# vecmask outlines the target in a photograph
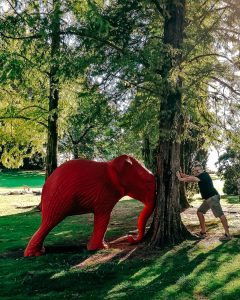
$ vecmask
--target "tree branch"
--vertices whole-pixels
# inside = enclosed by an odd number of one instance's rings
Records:
[[[224,81],[214,76],[211,76],[209,77],[216,81],[225,86],[232,92],[239,96],[240,96],[240,92],[239,92],[236,90],[234,88]]]
[[[240,32],[236,30],[232,29],[234,28],[228,28],[220,27],[215,30],[219,31],[223,31],[229,33],[235,34],[239,36],[240,34]]]
[[[27,39],[37,39],[41,37],[43,36],[38,34],[34,35],[28,36],[17,37],[13,36],[9,36],[5,34],[2,32],[0,32],[0,36],[1,36],[8,39],[22,40]]]
[[[29,121],[32,121],[37,123],[43,126],[48,129],[48,126],[44,123],[40,121],[36,121],[35,119],[32,119],[28,117],[22,116],[0,116],[0,120],[9,119],[21,119]]]
[[[186,60],[189,55],[205,37],[205,35],[213,29],[215,25],[219,22],[222,17],[222,16],[224,13],[223,11],[222,14],[219,16],[218,17],[209,27],[204,29],[201,35],[199,36],[198,41],[198,42],[189,49],[187,53],[183,56],[181,60],[180,65],[185,61],[186,61]]]
[[[50,72],[42,70],[40,68],[37,64],[33,62],[25,56],[21,54],[17,53],[12,53],[12,55],[14,55],[18,56],[22,58],[34,66],[35,66],[40,69],[38,69],[38,70],[45,75],[48,75],[49,77],[50,73]]]
[[[233,64],[235,63],[231,60],[231,59],[224,55],[216,53],[207,53],[209,54],[205,54],[199,55],[187,61],[187,62],[191,62],[190,63],[194,61],[194,60],[198,60],[200,58],[211,56],[216,56],[224,58],[229,61]]]
[[[152,3],[155,4],[156,7],[159,13],[163,16],[164,16],[164,11],[161,6],[159,1],[157,0],[152,0]]]
[[[48,113],[48,110],[40,106],[36,105],[31,105],[33,106],[29,106],[24,108],[19,111],[19,113],[20,113],[25,110],[32,108],[37,108],[42,110],[47,113]]]
[[[77,31],[68,30],[66,31],[60,31],[60,34],[66,34],[79,36],[84,38],[88,38],[108,45],[112,48],[117,50],[122,53],[125,53],[124,49],[121,48],[111,42],[107,40],[105,40],[95,36],[91,36],[91,35],[86,33]]]
[[[94,128],[94,125],[90,125],[88,128],[87,127],[81,136],[80,136],[78,140],[74,140],[73,136],[69,133],[69,135],[73,144],[75,145],[80,143],[81,141],[87,134],[90,129]]]

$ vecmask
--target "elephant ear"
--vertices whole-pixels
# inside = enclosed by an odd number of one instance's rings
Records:
[[[125,155],[119,157],[120,159],[119,164],[116,165],[117,168],[118,178],[121,186],[125,188],[127,187],[127,177],[133,165],[133,162],[129,156]]]
[[[133,165],[133,162],[129,156],[125,155],[118,157],[120,158],[119,165],[119,172],[123,171],[123,172],[131,166]]]
[[[119,182],[121,185],[122,186],[126,186],[125,177],[127,175],[130,170],[129,168],[130,168],[133,166],[133,162],[131,158],[127,155],[122,155],[112,160],[111,163],[112,167],[115,171],[118,178]]]
[[[109,173],[112,181],[118,190],[119,189],[121,192],[122,196],[125,196],[126,194],[126,186],[127,188],[126,178],[125,178],[129,172],[133,164],[133,162],[129,156],[127,155],[122,155],[118,157],[117,157],[112,160],[108,162],[109,169]]]
[[[133,165],[133,163],[131,159],[129,158],[131,157],[127,157],[125,160],[125,162],[129,163],[129,164]]]

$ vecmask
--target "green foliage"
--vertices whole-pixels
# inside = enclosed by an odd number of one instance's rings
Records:
[[[158,121],[161,104],[170,92],[175,90],[176,84],[176,78],[181,77],[184,81],[181,89],[182,97],[182,119],[184,123],[184,132],[180,138],[185,142],[192,141],[197,136],[191,133],[194,130],[198,131],[197,139],[202,140],[201,148],[207,148],[212,141],[223,137],[223,126],[220,115],[221,109],[214,111],[216,104],[215,99],[216,93],[220,98],[220,92],[217,86],[213,84],[213,78],[228,77],[232,74],[231,65],[227,60],[222,61],[218,60],[219,46],[225,42],[218,34],[219,26],[225,26],[220,14],[225,13],[227,19],[231,13],[231,9],[222,12],[217,5],[211,8],[211,1],[195,2],[188,5],[186,20],[185,38],[182,49],[173,49],[163,43],[163,16],[153,9],[154,5],[144,2],[131,1],[126,4],[124,1],[113,1],[105,8],[98,6],[98,16],[107,20],[111,26],[104,38],[109,42],[101,43],[97,40],[92,41],[92,48],[98,49],[98,53],[102,56],[102,60],[97,60],[95,65],[92,65],[89,75],[102,78],[99,87],[117,103],[123,111],[121,124],[124,136],[133,135],[140,145],[145,136],[149,137],[152,147],[155,148],[159,135]],[[172,68],[167,78],[163,77],[168,68]],[[218,45],[214,42],[217,33]],[[85,25],[91,26],[89,19]],[[182,61],[178,61],[178,56],[182,56]],[[171,135],[168,131],[163,135]],[[208,90],[211,84],[211,91]],[[171,131],[175,130],[174,125]]]
[[[240,159],[239,152],[235,150],[233,149],[235,148],[227,148],[225,153],[220,156],[218,162],[219,165],[218,170],[219,173],[224,179],[225,180],[223,189],[224,193],[231,195],[239,195],[240,191],[239,189],[240,177]]]
[[[42,142],[44,135],[40,128],[35,124],[29,121],[27,122],[20,119],[10,119],[10,121],[1,121],[0,134],[1,138],[0,142],[1,152],[1,162],[4,167],[12,169],[21,167],[25,158],[30,158],[35,152],[43,153]]]
[[[163,42],[164,27],[164,18],[169,15],[166,3],[157,5],[158,1],[83,1],[61,1],[61,26],[60,47],[57,57],[51,54],[51,23],[53,16],[51,5],[32,0],[24,4],[14,5],[3,13],[0,26],[1,39],[0,60],[0,95],[2,100],[0,106],[0,116],[4,123],[1,133],[1,140],[9,140],[9,144],[18,149],[18,166],[25,154],[16,138],[12,139],[7,127],[14,119],[22,120],[22,130],[16,133],[24,142],[24,148],[29,143],[32,149],[41,149],[40,145],[46,144],[47,118],[57,111],[59,118],[59,135],[61,139],[60,149],[73,152],[73,144],[88,130],[78,150],[80,156],[108,158],[124,151],[141,158],[144,139],[148,137],[152,151],[156,148],[157,142],[162,136],[175,136],[177,124],[182,123],[183,130],[177,139],[185,144],[194,144],[194,153],[186,154],[195,157],[197,152],[207,149],[211,143],[228,139],[239,145],[238,106],[237,81],[238,58],[234,55],[237,47],[239,25],[236,16],[237,0],[227,0],[227,7],[223,9],[225,1],[221,1],[214,4],[210,1],[194,1],[187,4],[184,41],[180,49],[174,49]],[[161,107],[170,92],[182,93],[181,113],[176,121],[171,127],[160,134],[159,121]],[[59,81],[60,95],[59,108],[48,113],[49,89],[49,73],[53,65],[58,66],[57,77]],[[36,139],[24,135],[31,125],[32,134]],[[176,90],[178,77],[182,79],[182,87]],[[172,113],[171,106],[163,118]],[[72,143],[70,133],[74,139]]]
[[[75,158],[83,158],[92,159],[96,157],[103,159],[111,157],[112,159],[112,154],[114,147],[114,140],[116,137],[115,131],[117,119],[117,111],[109,104],[109,100],[97,90],[93,88],[87,89],[83,82],[81,89],[83,89],[72,95],[72,99],[71,110],[68,102],[66,115],[67,117],[62,126],[62,133],[60,143],[60,152],[65,153],[71,152]]]

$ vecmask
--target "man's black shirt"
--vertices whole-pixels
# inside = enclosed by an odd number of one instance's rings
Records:
[[[219,195],[219,194],[215,188],[214,188],[212,180],[210,176],[207,172],[203,171],[205,172],[203,172],[197,176],[200,180],[198,183],[199,188],[200,192],[201,195],[203,199],[207,199],[215,195]]]

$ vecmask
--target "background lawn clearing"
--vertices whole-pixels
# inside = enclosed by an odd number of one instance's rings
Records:
[[[18,170],[7,171],[3,170],[5,171],[0,172],[0,188],[22,188],[23,186],[27,186],[31,188],[40,188],[43,186],[45,179],[45,173],[40,171],[16,171]]]

